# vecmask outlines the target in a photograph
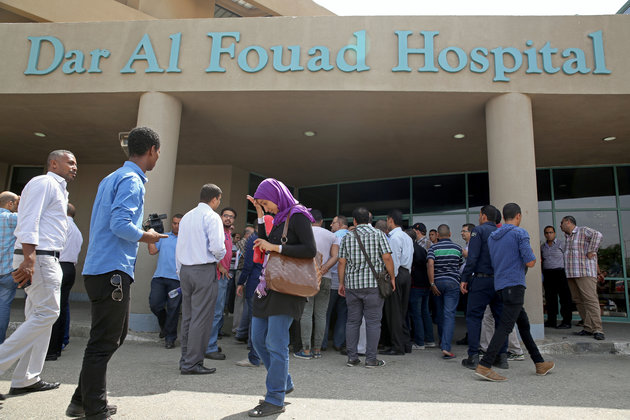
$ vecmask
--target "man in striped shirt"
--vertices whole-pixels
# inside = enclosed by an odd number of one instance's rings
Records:
[[[566,239],[564,251],[565,269],[571,295],[584,322],[584,329],[574,334],[582,336],[592,336],[597,340],[605,340],[597,291],[597,253],[603,237],[601,233],[589,227],[577,226],[574,216],[564,216],[561,222],[561,229],[565,234]]]
[[[379,291],[377,282],[355,236],[359,236],[377,273],[386,269],[391,278],[392,285],[395,289],[395,278],[392,251],[384,234],[369,224],[369,211],[362,206],[353,211],[355,230],[343,237],[339,252],[338,268],[339,284],[339,295],[346,297],[348,311],[346,329],[347,365],[351,367],[360,364],[357,349],[359,338],[359,330],[364,316],[366,324],[366,354],[365,367],[370,368],[384,366],[385,362],[376,358],[381,329],[382,312],[384,300]]]
[[[454,330],[455,320],[455,312],[459,301],[460,279],[459,267],[463,264],[463,255],[462,248],[450,240],[451,233],[448,225],[443,224],[438,227],[438,242],[430,247],[427,257],[427,268],[431,290],[436,297],[436,303],[438,326],[438,333],[441,338],[441,347],[444,359],[451,359],[455,357],[451,351],[451,342]]]

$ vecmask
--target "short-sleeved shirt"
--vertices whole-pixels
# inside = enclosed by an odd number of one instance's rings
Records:
[[[337,238],[335,234],[327,230],[317,226],[312,227],[314,237],[316,243],[317,251],[322,254],[322,265],[326,264],[326,263],[330,258],[330,252],[332,245],[336,243]],[[329,278],[329,275],[324,276]]]
[[[159,253],[158,256],[158,260],[156,270],[153,277],[161,277],[175,280],[179,280],[176,268],[176,254],[177,236],[170,231],[167,238],[160,239],[155,245]]]
[[[434,260],[434,280],[451,280],[459,283],[460,277],[459,267],[463,264],[463,255],[461,246],[453,242],[449,239],[439,239],[439,241],[431,246],[428,251],[427,260],[430,259]]]
[[[347,260],[345,269],[344,284],[345,288],[352,289],[373,288],[378,287],[376,280],[368,263],[358,243],[354,231],[344,236],[340,246],[339,257]],[[386,253],[392,254],[392,250],[384,233],[368,224],[361,224],[356,227],[355,231],[359,234],[374,267],[377,273],[386,269],[382,257]]]

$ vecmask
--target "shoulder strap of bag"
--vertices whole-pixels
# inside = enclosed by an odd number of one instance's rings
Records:
[[[374,266],[372,262],[358,233],[356,227],[353,231],[353,232],[362,251],[372,271],[376,279],[378,276]]]
[[[291,209],[295,206],[291,206],[291,208],[289,211],[289,213],[285,221],[285,222],[281,239],[281,244],[284,245],[286,244],[288,239],[287,238],[289,223],[291,215]]]

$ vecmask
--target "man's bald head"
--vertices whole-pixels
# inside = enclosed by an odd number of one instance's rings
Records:
[[[5,192],[0,193],[0,207],[7,209],[11,211],[17,211],[17,204],[19,199],[18,195],[12,192],[8,191],[3,191]]]

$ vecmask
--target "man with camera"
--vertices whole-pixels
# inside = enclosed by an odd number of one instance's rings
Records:
[[[114,352],[121,346],[127,334],[129,315],[130,285],[133,280],[139,242],[154,243],[168,236],[151,229],[145,232],[142,228],[146,173],[154,168],[159,157],[160,142],[158,134],[148,127],[133,128],[128,137],[129,160],[120,168],[103,179],[99,185],[92,212],[88,248],[83,271],[86,291],[91,302],[92,323],[78,384],[66,412],[69,417],[84,417],[94,419],[107,419],[116,412],[116,406],[107,406],[106,376],[107,365]]]
[[[149,298],[150,309],[157,318],[160,328],[160,338],[165,338],[165,349],[174,349],[177,331],[181,301],[181,292],[172,297],[168,293],[176,290],[180,287],[179,277],[176,270],[176,259],[175,255],[180,221],[183,215],[178,213],[172,217],[171,228],[167,238],[162,239],[156,243],[148,243],[148,250],[150,255],[155,255],[159,253],[157,267],[151,282],[151,288]],[[158,227],[163,231],[163,226]]]

